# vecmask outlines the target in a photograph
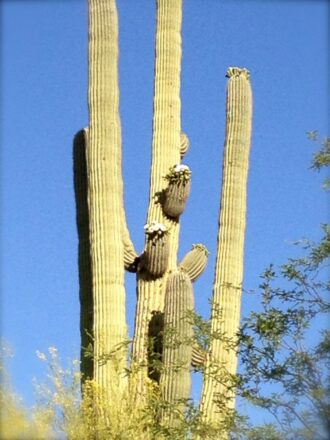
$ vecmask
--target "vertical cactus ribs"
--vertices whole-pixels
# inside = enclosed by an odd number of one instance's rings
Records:
[[[191,251],[187,253],[179,265],[179,269],[180,269],[189,275],[191,281],[195,281],[202,273],[206,267],[209,253],[206,247],[202,244],[194,244]]]
[[[147,270],[149,274],[155,277],[161,277],[166,272],[168,264],[169,253],[168,232],[167,228],[162,224],[152,220],[152,224],[145,224],[145,233],[147,237],[147,240],[144,252],[141,258],[140,268]]]
[[[163,370],[160,381],[163,397],[165,402],[168,406],[164,411],[162,417],[164,422],[166,420],[173,424],[177,423],[174,408],[184,410],[186,400],[190,398],[191,376],[190,370],[191,364],[193,340],[193,330],[191,320],[189,314],[194,308],[193,288],[189,276],[183,272],[177,271],[168,276],[165,295],[164,318],[163,366]]]
[[[186,202],[188,198],[190,193],[191,179],[191,172],[188,166],[183,164],[179,164],[170,168],[170,172],[163,177],[169,182],[167,187],[165,191],[165,199],[163,205],[163,210],[166,215],[173,218],[178,218],[183,212],[185,208]]]
[[[124,270],[137,272],[138,295],[133,346],[133,360],[141,369],[136,391],[143,390],[147,375],[160,383],[164,399],[168,405],[163,411],[162,419],[175,426],[178,420],[171,408],[176,407],[182,415],[185,400],[189,399],[191,382],[190,371],[191,365],[199,367],[206,362],[200,410],[205,421],[217,424],[223,415],[217,406],[216,397],[226,392],[226,386],[211,376],[212,363],[225,365],[231,375],[236,373],[237,353],[222,346],[218,339],[212,338],[209,353],[204,353],[194,346],[192,325],[188,316],[194,307],[192,282],[200,276],[207,263],[208,251],[202,244],[194,245],[177,268],[177,255],[179,235],[179,217],[183,213],[190,190],[191,172],[186,165],[178,164],[189,148],[189,139],[181,130],[180,83],[182,0],[157,0],[157,17],[152,159],[145,248],[141,258],[137,256],[129,236],[123,205],[123,185],[121,171],[121,132],[119,112],[118,65],[118,20],[115,0],[89,0],[89,107],[90,115],[87,152],[82,131],[76,136],[74,146],[74,167],[79,245],[79,268],[82,347],[89,342],[86,330],[93,335],[95,360],[104,353],[113,352],[127,337],[125,305]],[[239,325],[246,207],[246,188],[251,132],[252,98],[248,70],[232,66],[228,71],[226,136],[216,265],[213,292],[213,304],[221,309],[221,319],[212,311],[211,330],[213,334],[221,333],[234,338]],[[124,349],[116,361],[116,372],[110,362],[103,364],[82,358],[81,370],[86,377],[93,377],[106,392],[111,391],[114,382],[118,382],[121,388],[126,385],[125,368],[126,354]],[[161,203],[155,202],[155,194],[165,195]],[[163,362],[162,368],[155,366],[159,360]],[[166,170],[167,187],[162,175]],[[148,336],[153,342],[148,348]]]

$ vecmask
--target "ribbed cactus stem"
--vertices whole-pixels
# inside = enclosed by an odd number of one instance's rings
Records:
[[[177,423],[177,414],[175,410],[183,411],[186,400],[190,397],[191,377],[190,370],[192,357],[193,335],[193,331],[190,313],[194,310],[193,288],[189,276],[179,271],[177,271],[169,275],[166,285],[164,316],[163,366],[160,382],[164,400],[168,406],[162,413],[163,422],[169,422],[171,426]]]
[[[79,280],[80,318],[81,351],[80,355],[82,380],[93,378],[93,360],[91,356],[86,356],[86,349],[92,344],[93,322],[93,298],[89,232],[88,193],[86,155],[88,136],[87,129],[78,131],[74,138],[73,151],[74,185],[76,204],[76,220],[78,236],[78,258]]]
[[[240,312],[243,271],[244,242],[246,219],[247,180],[251,133],[252,107],[252,95],[248,70],[235,67],[228,69],[227,76],[229,77],[227,91],[226,130],[222,183],[221,208],[219,223],[216,265],[213,292],[213,308],[211,322],[211,334],[222,334],[235,344],[240,321]],[[215,424],[224,423],[226,410],[220,410],[216,402],[220,399],[230,410],[234,405],[234,393],[228,390],[229,381],[224,383],[214,374],[218,367],[226,373],[235,374],[237,365],[237,355],[236,350],[217,337],[211,339],[210,350],[207,362],[202,394],[201,409],[204,419]],[[226,430],[222,438],[227,438]]]
[[[123,204],[122,195],[121,158],[121,131],[119,117],[118,63],[118,21],[115,0],[89,0],[89,90],[88,94],[90,119],[89,128],[87,158],[90,232],[94,313],[93,333],[94,337],[94,380],[109,392],[115,384],[121,387],[124,383],[125,353],[122,348],[116,354],[116,362],[109,361],[105,363],[100,362],[101,355],[113,353],[127,337],[125,310],[124,267],[124,253],[122,235]],[[119,378],[118,382],[113,378]]]
[[[180,137],[180,153],[182,159],[188,151],[190,145],[188,136],[183,132],[181,132]]]
[[[173,218],[178,218],[183,212],[185,208],[186,202],[188,198],[190,193],[191,181],[191,172],[188,166],[182,164],[178,164],[172,167],[171,167],[169,172],[164,178],[169,182],[168,186],[165,191],[165,199],[163,203],[163,210],[166,215]]]
[[[180,157],[181,110],[180,95],[181,41],[182,0],[157,0],[157,17],[154,100],[152,152],[149,204],[147,219],[148,224],[154,219],[165,225],[170,231],[168,237],[169,254],[168,259],[168,270],[175,268],[177,264],[177,256],[179,229],[179,223],[170,219],[163,213],[162,206],[158,201],[156,195],[162,193],[166,186],[166,181],[162,178],[173,164],[179,163]],[[133,358],[139,365],[146,365],[148,341],[148,326],[153,312],[162,311],[164,306],[165,283],[163,277],[156,279],[151,279],[147,277],[145,272],[141,271],[138,275],[138,296],[133,347]],[[143,367],[141,372],[142,376],[146,376],[147,368]]]
[[[156,236],[154,239],[150,238],[147,241],[144,253],[141,259],[141,263],[142,269],[146,269],[148,273],[154,277],[161,277],[166,272],[168,264],[169,250],[168,241],[168,237],[164,236],[158,237]]]
[[[194,244],[191,250],[185,256],[179,265],[179,269],[183,271],[189,275],[191,281],[195,281],[203,272],[207,264],[208,256],[209,253],[206,247],[202,244]]]

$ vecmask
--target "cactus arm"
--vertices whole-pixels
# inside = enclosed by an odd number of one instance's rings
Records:
[[[114,363],[110,361],[102,364],[97,360],[105,353],[110,353],[127,338],[125,310],[124,271],[124,260],[121,224],[123,203],[122,198],[121,153],[121,132],[119,116],[118,65],[118,21],[115,0],[89,0],[89,79],[88,98],[90,114],[87,157],[89,210],[94,316],[93,328],[94,344],[94,380],[109,391],[114,382]],[[124,385],[124,378],[120,373],[125,368],[125,354],[121,349],[116,360],[116,367],[119,372],[118,386]]]
[[[87,177],[86,154],[88,138],[88,128],[80,131],[74,136],[73,153],[74,186],[76,205],[76,220],[78,236],[78,259],[79,281],[79,297],[81,310],[80,317],[81,351],[80,355],[81,365],[82,381],[93,378],[93,358],[85,356],[87,347],[92,343],[91,337],[93,330],[93,304],[92,281],[90,250],[88,200],[87,196],[88,192]]]
[[[194,307],[193,289],[192,284],[188,275],[179,271],[175,271],[168,276],[166,287],[164,313],[164,331],[163,354],[163,371],[161,375],[160,384],[164,401],[166,405],[162,415],[163,422],[167,423],[171,426],[175,426],[179,422],[176,415],[178,410],[182,413],[186,402],[190,395],[191,379],[190,369],[192,358],[192,351],[193,329],[189,317],[189,312],[193,311]]]
[[[127,271],[132,272],[136,272],[137,268],[137,264],[138,256],[136,252],[132,241],[130,237],[129,231],[127,226],[125,212],[123,206],[122,210],[124,218],[123,217],[122,230],[122,235],[124,250],[124,266]]]
[[[165,190],[166,182],[163,177],[168,171],[171,166],[180,162],[180,143],[181,121],[180,86],[181,54],[181,34],[182,0],[157,0],[156,58],[155,63],[154,96],[153,123],[152,156],[149,203],[147,218],[148,225],[154,220],[165,225],[169,229],[168,244],[168,258],[167,269],[175,268],[177,263],[177,254],[179,230],[179,223],[166,217],[162,210],[161,204],[157,202],[156,195]],[[135,321],[135,329],[133,347],[133,359],[141,365],[146,365],[147,359],[148,333],[149,323],[153,312],[163,311],[164,304],[165,282],[166,275],[155,279],[149,276],[145,271],[141,270],[138,274],[138,297]],[[147,367],[141,373],[143,378],[147,373]]]
[[[181,159],[185,156],[189,149],[189,147],[190,145],[188,136],[183,132],[181,132],[180,137],[180,153]]]
[[[202,244],[196,244],[192,246],[192,249],[185,256],[179,265],[179,269],[183,271],[189,275],[191,281],[195,281],[203,272],[207,264],[208,256],[209,253],[206,247]]]
[[[211,320],[211,335],[219,332],[235,342],[236,334],[239,327],[243,266],[244,240],[246,220],[246,204],[247,180],[250,146],[252,111],[252,95],[248,73],[247,69],[229,68],[227,74],[229,78],[227,87],[226,132],[222,184],[221,207],[219,222],[215,276],[213,291],[213,308]],[[201,410],[203,417],[208,421],[215,424],[224,420],[224,413],[217,406],[215,400],[220,397],[225,399],[226,408],[234,408],[234,395],[227,392],[227,388],[211,374],[212,366],[222,366],[231,374],[235,374],[237,365],[237,352],[233,349],[228,349],[225,343],[217,338],[211,338],[210,351],[207,361],[202,393]],[[216,310],[220,310],[221,316]],[[228,437],[224,433],[224,438]]]

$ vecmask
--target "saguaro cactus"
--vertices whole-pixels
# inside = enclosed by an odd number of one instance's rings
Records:
[[[79,253],[82,346],[93,342],[93,362],[86,360],[82,354],[82,370],[84,377],[92,378],[107,391],[110,401],[112,387],[116,384],[121,390],[126,384],[124,372],[126,365],[126,332],[124,270],[137,273],[137,301],[132,352],[133,371],[138,371],[138,380],[132,382],[138,395],[144,392],[144,385],[150,379],[159,382],[165,400],[171,405],[188,400],[190,385],[190,365],[199,366],[205,361],[205,374],[201,404],[201,412],[204,419],[214,425],[222,423],[223,415],[219,409],[219,396],[225,399],[225,408],[231,408],[234,403],[233,394],[214,372],[223,369],[230,375],[236,372],[237,356],[234,347],[226,347],[216,336],[212,337],[208,353],[201,351],[192,340],[192,326],[186,314],[193,309],[192,283],[200,276],[206,265],[208,252],[202,244],[195,245],[178,266],[177,261],[180,216],[184,210],[190,189],[190,169],[179,162],[188,150],[189,139],[181,130],[180,79],[182,0],[157,0],[157,18],[152,157],[149,202],[144,250],[138,256],[129,235],[123,204],[123,186],[121,170],[121,132],[119,114],[118,65],[118,24],[115,0],[89,0],[89,128],[75,137],[74,155]],[[246,186],[250,143],[252,102],[248,70],[234,67],[228,69],[227,120],[221,203],[211,323],[212,335],[222,334],[234,342],[239,323],[243,262],[243,253],[246,209]],[[162,340],[163,334],[173,330],[182,341],[177,347],[169,346]],[[151,367],[155,354],[163,361],[163,374]],[[175,417],[165,411],[162,418],[175,425]],[[157,353],[151,351],[148,341],[152,336]],[[181,364],[177,370],[170,369],[174,364]]]
[[[230,374],[235,374],[237,363],[237,353],[231,345],[235,344],[236,336],[239,327],[243,269],[244,244],[246,217],[246,194],[251,132],[252,108],[252,96],[249,78],[249,72],[245,69],[234,67],[228,69],[227,75],[229,78],[227,92],[227,119],[222,184],[221,209],[220,213],[216,265],[213,293],[213,307],[211,323],[211,333],[216,334],[221,334],[230,341],[230,347],[220,338],[212,338],[207,364],[202,395],[201,411],[206,420],[216,423],[224,419],[224,412],[218,409],[232,407],[234,403],[233,394],[230,388]],[[219,376],[223,375],[220,381]]]

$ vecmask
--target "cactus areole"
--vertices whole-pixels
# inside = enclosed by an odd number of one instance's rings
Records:
[[[204,364],[205,374],[200,407],[202,418],[216,427],[223,419],[224,408],[234,406],[234,394],[226,388],[226,381],[222,381],[212,373],[214,366],[224,368],[230,376],[236,373],[237,353],[216,338],[211,338],[209,351],[201,350],[196,343],[188,316],[194,306],[192,283],[201,275],[207,264],[208,251],[203,244],[195,244],[178,266],[177,259],[179,240],[180,215],[184,212],[189,195],[192,174],[189,167],[181,162],[189,147],[189,137],[181,130],[181,112],[180,89],[182,0],[157,0],[155,67],[151,173],[144,248],[140,254],[136,253],[128,230],[123,202],[123,183],[121,167],[121,128],[119,111],[118,60],[118,20],[115,0],[88,0],[89,12],[89,83],[88,88],[89,126],[74,138],[74,166],[79,246],[79,268],[82,348],[81,363],[83,379],[92,379],[105,389],[110,400],[112,394],[130,387],[142,400],[146,383],[151,380],[158,382],[165,401],[172,405],[180,404],[179,415],[184,409],[184,402],[190,397],[191,367]],[[230,66],[227,72],[228,77],[226,122],[221,202],[211,318],[211,331],[234,339],[239,325],[243,267],[243,256],[246,210],[246,188],[251,134],[252,96],[248,70]],[[137,298],[131,368],[138,373],[133,384],[127,378],[127,337],[124,274],[125,270],[137,273]],[[177,418],[164,409],[162,419],[175,427]],[[163,368],[152,368],[151,363],[156,359],[163,361]],[[219,395],[226,398],[226,404],[219,409]],[[177,344],[170,341],[168,334],[173,334]],[[150,337],[153,341],[154,350],[150,349]],[[91,353],[86,358],[86,345]]]

